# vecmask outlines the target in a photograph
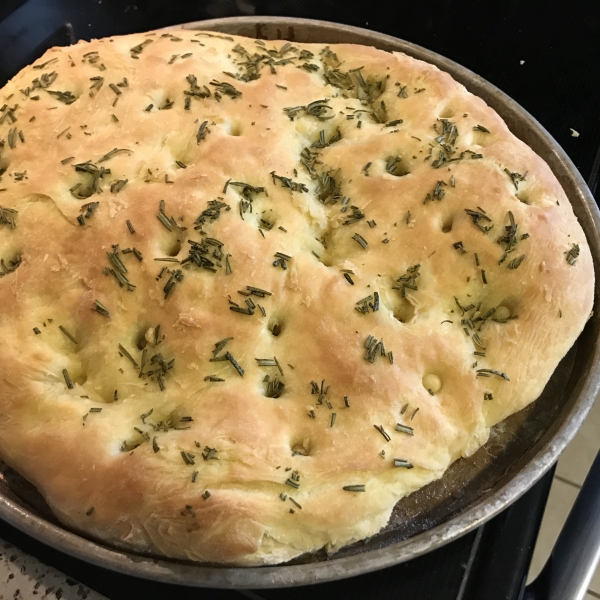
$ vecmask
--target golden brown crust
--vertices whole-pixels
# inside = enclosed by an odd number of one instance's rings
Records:
[[[111,543],[174,557],[242,564],[276,563],[325,546],[331,550],[380,531],[398,499],[441,476],[454,459],[471,454],[486,441],[490,427],[534,400],[582,329],[592,306],[594,273],[588,245],[565,194],[546,164],[510,132],[497,114],[439,69],[406,56],[358,46],[290,45],[184,31],[118,37],[49,50],[36,64],[23,70],[0,93],[0,169],[0,256],[4,261],[0,283],[0,455],[37,486],[64,524]],[[196,254],[197,264],[187,261],[192,244],[212,237]],[[210,362],[218,340],[233,337],[215,356],[235,359]],[[368,335],[385,345],[365,349]],[[247,296],[248,285],[271,293]],[[414,468],[395,467],[394,458],[408,461]],[[250,314],[232,311],[230,300]],[[342,490],[364,484],[365,492]]]

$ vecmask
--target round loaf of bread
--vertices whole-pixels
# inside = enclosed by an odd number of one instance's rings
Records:
[[[453,461],[472,454],[486,442],[491,427],[535,400],[586,322],[592,308],[594,275],[589,246],[561,186],[545,162],[513,134],[491,108],[438,68],[405,55],[354,45],[324,45],[255,40],[206,32],[176,31],[114,37],[51,50],[0,90],[0,457],[36,486],[64,525],[110,544],[169,557],[241,565],[274,564],[323,548],[330,552],[381,531],[399,499],[441,477]]]

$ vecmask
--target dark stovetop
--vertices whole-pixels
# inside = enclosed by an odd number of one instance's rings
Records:
[[[141,31],[194,20],[239,15],[279,15],[329,20],[364,27],[399,37],[437,52],[474,71],[511,96],[540,121],[568,153],[594,193],[597,186],[600,157],[600,16],[595,0],[570,2],[559,11],[552,10],[547,2],[532,0],[506,0],[502,2],[431,0],[427,2],[330,0],[145,0],[0,0],[0,85],[52,45],[64,45],[73,40]],[[418,600],[516,600],[520,598],[552,478],[551,472],[510,508],[474,532],[438,550],[396,567],[343,581],[302,588],[240,592],[191,589],[139,580],[95,567],[54,551],[0,521],[0,536],[114,600],[143,596],[148,600],[205,598],[231,600],[247,597],[261,600],[305,598],[307,594],[319,598],[344,596],[347,600],[404,597]],[[581,134],[573,138],[571,128]]]
[[[245,600],[305,600],[308,596],[317,600],[343,598],[347,600],[385,600],[395,598],[406,598],[412,600],[519,600],[521,596],[553,475],[553,470],[508,509],[477,530],[437,550],[403,564],[376,572],[331,583],[283,589],[234,591],[190,588],[147,581],[98,568],[53,550],[0,521],[0,538],[10,542],[29,554],[73,577],[112,600],[128,600],[142,597],[146,600]]]
[[[571,0],[565,10],[553,11],[544,0],[510,0],[481,2],[477,0],[431,0],[427,2],[343,0],[268,0],[128,0],[0,0],[0,84],[38,56],[50,44],[65,44],[70,36],[63,23],[70,22],[76,40],[141,31],[189,21],[236,15],[279,15],[329,20],[372,29],[413,42],[448,57],[490,81],[518,102],[541,122],[565,149],[586,179],[590,177],[600,141],[600,14],[595,0]],[[571,136],[570,127],[582,134],[577,139]]]

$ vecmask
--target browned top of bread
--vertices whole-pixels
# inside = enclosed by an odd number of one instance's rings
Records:
[[[438,68],[406,56],[353,45],[330,46],[261,41],[179,30],[118,37],[52,49],[0,91],[0,438],[0,456],[37,486],[64,524],[106,541],[174,557],[242,564],[276,563],[325,546],[330,550],[380,531],[398,499],[440,477],[452,462],[475,451],[486,441],[490,427],[534,400],[583,327],[592,307],[594,274],[588,245],[563,190],[543,160],[513,135],[496,113]]]

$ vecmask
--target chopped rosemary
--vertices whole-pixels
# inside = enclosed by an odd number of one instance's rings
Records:
[[[564,252],[566,257],[566,261],[572,266],[574,266],[578,257],[580,253],[580,248],[578,244],[572,243],[570,249]]]
[[[0,277],[4,276],[15,271],[22,263],[22,259],[18,254],[14,259],[10,260],[7,263],[4,259],[0,259]]]
[[[329,105],[329,98],[326,99],[314,101],[305,106],[288,107],[283,109],[292,122],[295,117],[302,113],[307,115],[316,117],[319,120],[327,120],[333,118],[333,115],[327,115],[328,111],[334,110]]]
[[[205,377],[204,376],[204,381],[215,382],[223,382],[226,381],[222,378],[221,378],[214,374],[213,374]]]
[[[16,222],[15,220],[18,213],[15,209],[4,208],[0,205],[0,225],[8,225],[10,229],[16,229]]]
[[[283,187],[287,187],[292,191],[305,192],[309,191],[305,184],[293,181],[291,178],[280,176],[275,173],[273,170],[270,174],[273,180],[273,184],[275,185],[276,181],[279,180]]]
[[[395,430],[410,435],[414,435],[414,429],[411,427],[401,424],[396,424]]]
[[[163,289],[165,299],[169,297],[173,290],[176,284],[182,282],[184,277],[183,272],[177,268],[171,275],[169,279],[165,285]]]
[[[447,119],[438,119],[442,124],[442,131],[440,133],[435,123],[434,126],[436,133],[439,133],[435,140],[441,147],[438,154],[438,157],[431,162],[433,168],[439,168],[451,161],[458,160],[463,157],[457,158],[453,158],[455,151],[455,145],[459,134],[455,123],[452,122]]]
[[[145,424],[145,419],[150,416],[153,412],[153,408],[150,409],[150,410],[145,413],[142,414],[140,418],[141,418],[142,423]]]
[[[123,180],[118,180],[112,183],[110,187],[110,192],[113,193],[119,193],[125,186],[128,182],[128,178]]]
[[[217,451],[217,449],[206,446],[203,453],[202,452],[202,456],[205,461],[213,460],[218,460],[218,457],[216,457]]]
[[[272,358],[274,359],[263,359],[255,358],[259,367],[277,367],[280,372],[281,376],[283,376],[283,371],[276,357]]]
[[[364,492],[366,491],[365,486],[365,484],[354,484],[352,485],[343,486],[343,488],[341,488],[345,491],[352,492]]]
[[[420,274],[419,270],[420,268],[420,263],[407,268],[406,273],[398,278],[396,284],[392,285],[392,289],[400,289],[402,297],[405,298],[406,296],[406,290],[409,289],[416,291],[418,290],[416,281]]]
[[[228,351],[223,357],[215,357],[209,360],[212,362],[216,360],[225,360],[229,361],[239,374],[241,376],[243,376],[245,371]],[[221,351],[225,344],[220,348],[220,349],[216,351],[217,353]],[[228,338],[228,340],[233,338]],[[213,350],[213,355],[215,352]]]
[[[369,335],[366,340],[364,346],[366,349],[366,353],[364,357],[366,361],[373,363],[376,359],[379,354],[384,357],[387,355],[384,344],[382,338],[378,341],[373,335]]]
[[[207,134],[211,131],[207,128],[208,122],[206,119],[200,126],[196,135],[196,140],[199,145],[201,141],[205,139]]]
[[[272,379],[267,382],[266,397],[275,398],[279,398],[283,392],[284,387],[285,387],[284,383],[280,381],[277,375]]]
[[[287,261],[289,261],[293,258],[290,256],[280,252],[277,252],[273,255],[278,259],[272,263],[274,267],[281,266],[283,270],[287,270]]]
[[[478,369],[477,372],[477,376],[483,376],[488,377],[492,375],[496,375],[507,381],[511,381],[510,380],[506,373],[500,372],[496,370],[488,369]]]
[[[343,138],[340,130],[338,126],[335,134],[333,134],[331,138],[326,142],[325,135],[325,131],[321,130],[319,134],[319,139],[312,144],[311,145],[312,148],[317,148],[321,149],[327,147]]]
[[[216,80],[212,80],[209,84],[213,86],[218,90],[215,94],[215,97],[218,101],[220,98],[220,94],[228,96],[234,99],[239,97],[243,94],[229,83],[225,82],[220,82]],[[219,96],[216,95],[219,94]]]
[[[124,149],[114,148],[114,149],[110,151],[101,157],[98,161],[99,164],[108,160],[114,156],[124,152],[129,153],[133,152],[132,151],[128,149]]]
[[[195,465],[194,456],[193,454],[182,450],[180,453],[185,464],[188,465]]]
[[[106,253],[114,268],[107,268],[103,271],[106,275],[110,274],[113,275],[121,287],[127,287],[127,291],[133,291],[136,286],[130,282],[126,275],[127,269],[121,259],[119,252],[119,245],[113,245],[113,251]]]
[[[364,218],[365,214],[355,205],[350,205],[351,213],[347,219],[342,222],[343,225],[351,225]],[[341,210],[341,212],[347,212],[348,206],[344,205]],[[344,204],[344,201],[348,201],[351,199],[344,197],[341,204]]]
[[[66,368],[62,370],[62,372],[63,376],[68,389],[74,389],[74,385],[68,372]]]
[[[35,69],[39,69],[40,70],[46,68],[46,66],[55,62],[58,61],[58,58],[53,58],[43,63],[36,65],[35,65],[31,68]]]
[[[384,125],[386,126],[384,127],[394,127],[403,123],[403,120],[401,119],[397,119],[395,120],[390,121]]]
[[[481,212],[474,211],[470,209],[464,209],[467,214],[471,217],[474,224],[477,227],[485,234],[493,228],[493,225],[487,226],[480,224],[480,220],[481,221],[491,222],[491,220],[488,216]]]
[[[445,195],[445,191],[442,186],[448,186],[443,180],[438,180],[433,191],[428,193],[423,201],[423,204],[427,204],[427,202],[434,200],[441,201]]]
[[[388,156],[386,159],[386,168],[385,166],[386,171],[392,175],[397,176],[401,176],[405,174],[404,170],[400,168],[400,163],[403,159],[399,156]]]
[[[352,236],[353,241],[354,240],[365,250],[368,245],[368,243],[360,234],[356,233]]]
[[[133,365],[135,369],[139,368],[139,366],[137,362],[133,357],[122,344],[118,344],[118,348],[120,353],[128,359]]]
[[[165,204],[164,200],[160,200],[159,205],[159,211],[157,215],[158,220],[164,225],[164,227],[170,231],[176,230],[183,230],[177,223],[174,217],[168,217],[165,211]]]
[[[62,333],[73,342],[73,343],[78,344],[78,343],[75,339],[67,330],[64,326],[60,325],[59,328]]]
[[[453,246],[456,249],[463,255],[467,253],[463,246],[463,242],[461,241],[454,243]]]
[[[391,438],[388,433],[384,430],[383,426],[379,425],[374,425],[374,428],[379,431],[379,433],[383,436],[386,441],[387,442],[391,441]]]
[[[222,340],[221,340],[215,344],[215,349],[211,352],[213,352],[213,357],[216,357],[223,349],[227,344],[227,343],[233,339],[232,337],[229,337]]]
[[[82,226],[85,222],[84,219],[90,219],[100,204],[99,202],[92,202],[83,204],[80,210],[85,212],[84,214],[79,216],[78,219],[79,222]]]
[[[49,94],[61,102],[65,103],[65,104],[69,105],[73,103],[77,100],[77,97],[73,95],[71,91],[54,91],[46,89],[45,91]]]
[[[370,295],[362,299],[357,302],[355,308],[359,313],[364,314],[369,314],[369,307],[374,312],[379,311],[379,292],[374,292],[373,296]],[[369,301],[373,300],[373,302]]]
[[[151,39],[146,39],[145,41],[137,45],[130,49],[131,57],[134,58],[139,58],[139,56],[138,55],[142,53],[143,49],[149,44],[153,42],[153,40]]]
[[[518,188],[519,182],[525,181],[526,179],[527,172],[523,175],[517,172],[511,172],[509,169],[505,168],[504,171],[509,177],[514,185],[516,190],[518,191]]]
[[[525,259],[526,255],[524,254],[519,257],[514,259],[508,264],[508,268],[511,269],[517,269],[523,261]]]
[[[413,468],[413,464],[405,460],[401,459],[394,459],[394,467],[399,467],[404,468],[411,469]]]
[[[103,316],[110,317],[110,312],[97,300],[94,302],[95,306],[92,310],[94,310],[99,313],[103,315]]]

